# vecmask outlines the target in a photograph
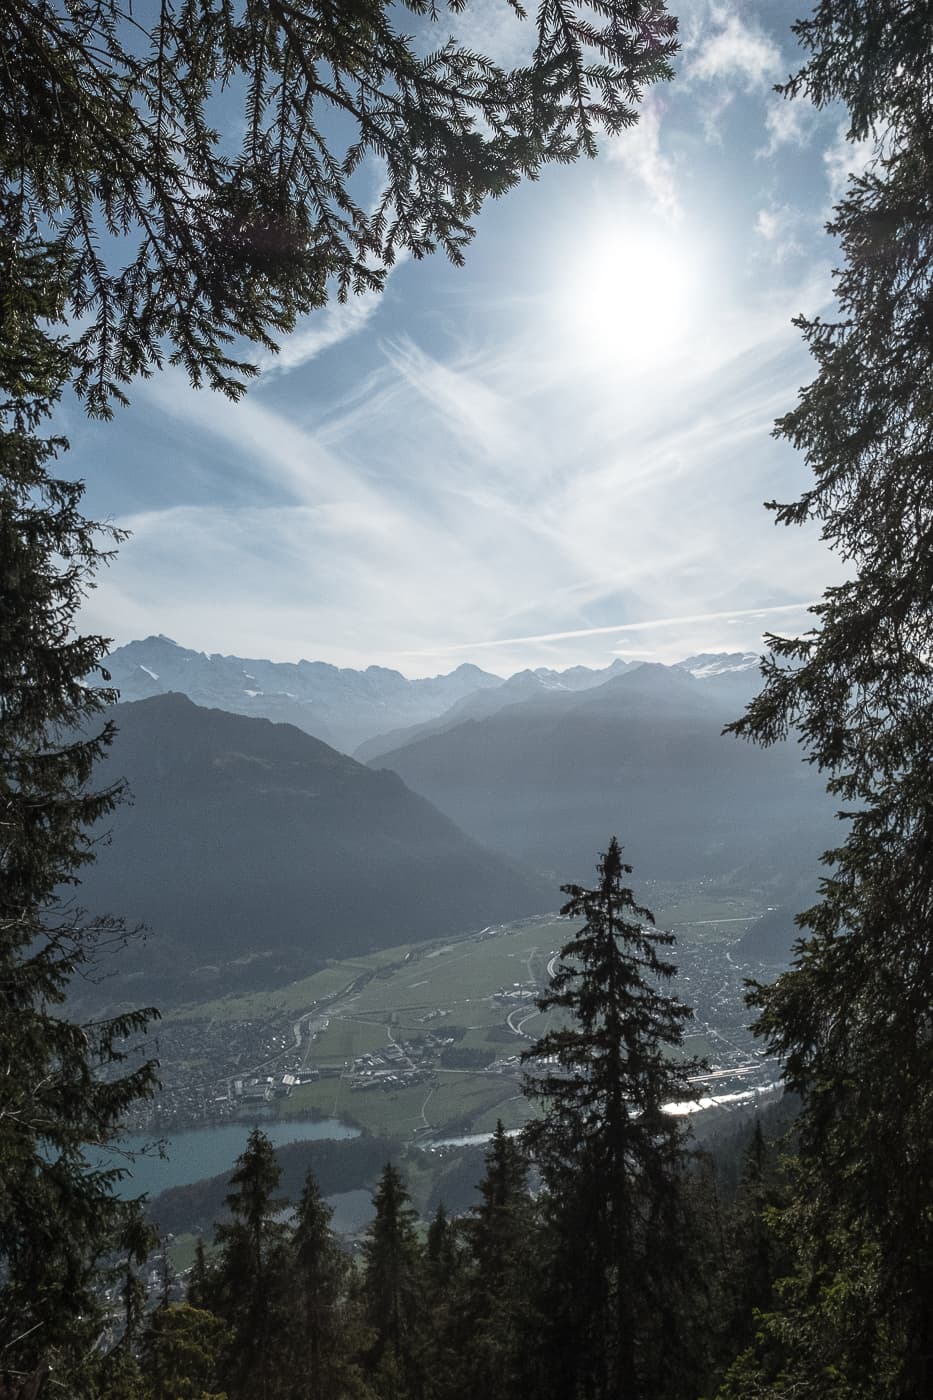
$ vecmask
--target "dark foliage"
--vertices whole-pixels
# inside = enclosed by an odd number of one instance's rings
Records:
[[[674,936],[654,929],[651,912],[639,906],[622,879],[631,872],[614,837],[599,864],[597,887],[563,886],[570,898],[561,913],[586,920],[564,946],[549,991],[538,1003],[541,1010],[559,1015],[523,1058],[534,1066],[525,1091],[544,1103],[544,1116],[526,1129],[527,1143],[542,1174],[549,1258],[543,1311],[557,1321],[554,1347],[547,1347],[538,1394],[559,1397],[661,1397],[678,1394],[684,1329],[673,1330],[686,1269],[683,1205],[679,1188],[685,1157],[684,1133],[677,1118],[664,1112],[664,1104],[689,1098],[688,1080],[699,1064],[670,1054],[680,1049],[691,1010],[665,990],[676,969],[663,957]]]
[[[786,1082],[802,1099],[799,1167],[781,1228],[795,1258],[759,1355],[740,1366],[732,1394],[775,1395],[920,1398],[933,1390],[933,969],[933,796],[930,737],[933,729],[930,602],[933,579],[931,388],[933,381],[933,47],[933,19],[928,4],[822,2],[796,29],[810,56],[784,91],[848,105],[852,137],[876,136],[877,159],[849,185],[829,224],[844,258],[836,277],[837,319],[798,321],[818,370],[776,432],[804,453],[814,480],[798,501],[773,506],[778,521],[790,525],[814,520],[847,565],[848,581],[825,592],[809,632],[798,638],[771,637],[763,691],[734,730],[770,745],[795,725],[849,819],[846,839],[828,854],[818,902],[797,919],[803,934],[792,970],[770,987],[756,988],[757,1029],[786,1060]]]
[[[0,283],[19,292],[0,297],[0,1327],[4,1364],[26,1370],[51,1355],[71,1378],[98,1365],[90,1356],[100,1323],[100,1268],[109,1252],[145,1253],[146,1238],[136,1209],[112,1195],[116,1172],[91,1169],[85,1153],[117,1136],[124,1111],[155,1087],[155,1065],[133,1053],[132,1038],[143,1032],[153,1012],[136,1012],[82,1026],[63,1008],[69,983],[76,975],[93,976],[98,949],[127,935],[120,920],[87,916],[69,894],[94,852],[89,826],[114,809],[121,785],[92,786],[93,768],[113,736],[100,714],[113,697],[105,686],[83,683],[107,651],[103,638],[74,636],[73,619],[96,568],[107,561],[108,531],[81,514],[82,485],[57,478],[53,462],[66,443],[38,435],[71,365],[64,347],[36,327],[60,313],[64,292],[49,258],[39,245],[13,248],[0,231]]]
[[[670,76],[677,24],[660,0],[599,4],[546,0],[528,27],[528,63],[509,72],[438,31],[445,8],[454,16],[466,6],[458,0],[445,7],[423,0],[267,0],[261,6],[179,0],[142,11],[114,0],[42,4],[0,2],[0,111],[0,211],[3,236],[17,243],[41,226],[63,277],[63,311],[86,324],[73,345],[77,388],[103,414],[129,381],[168,362],[182,365],[192,381],[237,394],[253,368],[236,355],[243,341],[269,346],[303,314],[324,305],[333,286],[339,296],[383,287],[387,269],[401,251],[422,257],[438,248],[460,263],[480,205],[550,163],[595,154],[597,131],[615,132],[633,123],[642,85]],[[370,206],[355,173],[370,159],[382,170],[383,188]],[[520,25],[526,14],[516,0],[501,0]],[[216,129],[220,119],[227,131],[243,131],[239,146]],[[404,33],[405,21],[418,31],[418,43]]]

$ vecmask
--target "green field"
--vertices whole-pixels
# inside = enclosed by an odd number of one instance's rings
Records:
[[[491,934],[387,949],[372,955],[332,963],[317,973],[275,991],[222,999],[185,1009],[171,1018],[178,1021],[271,1023],[282,1038],[281,1020],[307,1018],[301,1026],[303,1067],[320,1069],[320,1080],[297,1087],[275,1107],[285,1117],[311,1112],[346,1118],[375,1133],[404,1137],[489,1131],[500,1115],[509,1127],[524,1122],[531,1110],[520,1095],[518,1066],[494,1071],[442,1062],[442,1056],[474,1051],[502,1061],[516,1057],[547,1030],[551,1020],[536,1010],[534,998],[548,986],[548,964],[574,931],[571,922],[551,918],[505,926]],[[660,885],[650,893],[664,900],[657,915],[660,927],[673,927],[680,942],[718,942],[738,938],[762,906],[747,894]],[[695,1035],[686,1046],[687,1054],[706,1055],[712,1050],[705,1036]],[[365,1055],[379,1058],[365,1087],[353,1086],[367,1067],[356,1063]],[[397,1055],[397,1046],[412,1048]],[[404,1082],[417,1073],[419,1082]]]
[[[376,974],[394,964],[403,962],[413,945],[405,944],[362,957],[333,962],[314,974],[275,990],[230,996],[182,1007],[172,1013],[171,1020],[211,1020],[224,1021],[265,1019],[286,1012],[299,1012],[310,1008],[314,1003],[339,993],[364,974]]]
[[[520,982],[545,981],[548,957],[559,948],[570,932],[566,922],[529,925],[482,941],[464,941],[421,950],[413,950],[408,961],[388,979],[375,978],[351,999],[354,1013],[398,1011],[408,1025],[421,1025],[421,1017],[439,1008],[458,1009],[456,1024],[487,1024],[489,995],[494,991]],[[464,1022],[460,1008],[470,1019]]]
[[[546,987],[548,961],[570,934],[567,922],[548,921],[515,926],[491,936],[415,946],[408,945],[338,963],[275,992],[227,998],[185,1009],[175,1019],[221,1022],[262,1021],[314,1011],[314,1039],[304,1047],[303,1064],[322,1070],[322,1079],[296,1088],[277,1108],[287,1117],[312,1112],[345,1118],[374,1133],[404,1137],[489,1131],[500,1115],[509,1127],[526,1120],[529,1111],[519,1092],[517,1073],[446,1069],[440,1065],[440,1048],[452,1037],[458,1047],[484,1051],[498,1058],[517,1056],[546,1025],[530,996]],[[351,1067],[358,1058],[399,1044],[420,1043],[430,1034],[438,1041],[422,1082],[353,1089],[350,1080]],[[526,993],[525,1000],[497,1000],[496,993],[516,990],[516,983]],[[523,1036],[507,1023],[510,1011]],[[362,976],[365,983],[350,991]]]
[[[725,891],[720,887],[710,890],[659,884],[651,891],[649,901],[658,927],[671,930],[679,942],[704,943],[720,943],[738,939],[763,912],[762,898],[759,894]]]

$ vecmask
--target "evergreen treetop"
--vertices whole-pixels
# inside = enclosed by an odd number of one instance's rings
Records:
[[[545,1236],[552,1259],[539,1309],[557,1321],[559,1335],[574,1334],[574,1349],[549,1349],[537,1386],[542,1399],[660,1400],[677,1395],[686,1378],[678,1371],[681,1349],[669,1333],[685,1283],[686,1238],[681,1188],[685,1151],[683,1128],[664,1105],[685,1099],[699,1062],[676,1057],[691,1010],[664,989],[676,969],[661,953],[674,942],[671,934],[654,929],[653,915],[637,903],[624,877],[631,873],[615,837],[598,863],[596,887],[562,886],[570,897],[560,913],[586,921],[562,948],[549,991],[538,1002],[541,1011],[561,1016],[522,1058],[534,1065],[525,1091],[543,1103],[544,1115],[526,1128],[526,1140],[544,1181]]]
[[[547,1118],[529,1126],[526,1137],[536,1153],[558,1149],[565,1128],[570,1154],[590,1139],[623,1158],[632,1142],[651,1134],[666,1121],[660,1117],[663,1103],[687,1098],[689,1077],[698,1069],[697,1062],[672,1058],[669,1052],[682,1046],[684,1029],[692,1010],[663,989],[677,969],[662,954],[675,941],[672,934],[655,928],[652,912],[636,904],[633,892],[622,880],[630,871],[615,837],[596,868],[600,880],[593,890],[573,884],[560,887],[570,898],[561,910],[562,917],[585,919],[583,926],[563,946],[548,991],[538,1002],[540,1011],[567,1013],[521,1057],[536,1067],[528,1077],[527,1092],[548,1104]]]

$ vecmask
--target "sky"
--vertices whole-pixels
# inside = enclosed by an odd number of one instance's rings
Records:
[[[778,527],[762,502],[793,499],[808,483],[806,463],[770,430],[814,373],[792,316],[830,313],[834,245],[823,227],[850,171],[862,169],[870,152],[846,142],[844,114],[784,100],[772,90],[800,60],[790,25],[803,6],[757,0],[683,0],[676,79],[648,90],[637,128],[602,142],[599,159],[552,169],[484,208],[463,269],[436,258],[396,266],[381,297],[366,295],[308,316],[286,340],[238,405],[168,370],[131,388],[131,404],[107,424],[89,421],[75,402],[64,405],[61,424],[73,447],[65,468],[87,482],[87,511],[132,532],[84,605],[81,625],[122,643],[157,632],[199,651],[396,669],[409,676],[433,675],[469,661],[504,676],[526,667],[606,666],[617,657],[668,662],[702,651],[760,650],[763,631],[796,632],[808,626],[806,608],[843,575],[814,530]],[[527,37],[503,0],[472,0],[465,16],[447,16],[439,27],[504,61],[519,58]]]

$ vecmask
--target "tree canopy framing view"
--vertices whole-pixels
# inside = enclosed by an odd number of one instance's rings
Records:
[[[544,0],[533,22],[515,0],[501,2],[529,32],[527,65],[507,71],[442,33],[441,21],[464,10],[462,0],[440,8],[420,0],[266,0],[261,6],[164,2],[152,16],[108,0],[22,5],[2,0],[0,22],[5,61],[0,77],[0,204],[3,247],[39,235],[54,256],[74,334],[75,384],[93,412],[105,413],[136,375],[151,373],[164,362],[182,364],[193,382],[238,395],[254,367],[232,354],[244,341],[274,349],[274,336],[293,329],[297,316],[367,288],[378,290],[399,253],[421,258],[439,248],[459,263],[481,205],[547,165],[595,155],[598,131],[615,132],[634,122],[643,86],[671,76],[677,23],[659,0],[599,5]],[[423,53],[398,26],[405,15],[431,18],[440,43]],[[16,260],[4,253],[3,279],[15,297]],[[215,125],[221,105],[227,132],[242,129],[240,149]]]
[[[54,465],[68,445],[57,426],[73,391],[91,416],[110,418],[137,382],[177,365],[192,386],[241,398],[258,350],[273,351],[306,314],[382,289],[394,264],[440,252],[460,265],[483,205],[550,166],[571,163],[637,123],[647,88],[673,77],[679,26],[659,0],[544,0],[533,17],[515,0],[495,11],[526,41],[523,60],[504,64],[447,35],[475,9],[468,0],[270,0],[238,7],[211,0],[128,7],[109,0],[0,0],[0,1115],[0,1363],[4,1400],[56,1387],[79,1400],[344,1396],[346,1400],[473,1400],[478,1382],[496,1400],[926,1400],[933,1390],[933,907],[930,428],[933,376],[933,85],[930,5],[822,0],[794,29],[806,59],[779,90],[792,110],[844,108],[847,138],[872,150],[836,202],[829,229],[842,250],[832,314],[797,319],[817,374],[774,431],[805,458],[814,480],[792,503],[770,504],[780,525],[815,524],[849,573],[810,608],[814,626],[801,636],[767,633],[763,691],[728,729],[763,746],[795,736],[846,810],[789,971],[749,991],[757,1035],[783,1060],[783,1084],[801,1103],[780,1165],[759,1122],[741,1172],[741,1144],[695,1153],[672,1110],[697,1064],[678,1057],[690,1008],[663,989],[676,970],[660,954],[672,941],[635,902],[615,838],[601,858],[598,890],[570,884],[564,913],[586,922],[566,943],[541,1009],[568,1017],[532,1044],[542,1116],[514,1142],[498,1125],[476,1208],[452,1222],[441,1208],[423,1243],[401,1170],[386,1164],[360,1259],[346,1262],[313,1175],[307,1179],[294,1229],[278,1218],[279,1165],[258,1129],[240,1161],[210,1260],[201,1243],[186,1304],[171,1305],[167,1265],[160,1305],[146,1316],[139,1272],[154,1242],[139,1205],[114,1196],[115,1172],[92,1155],[118,1141],[127,1111],[159,1087],[147,1035],[155,1007],[79,1021],[68,1005],[75,978],[97,976],[97,947],[129,936],[120,914],[83,911],[79,881],[125,784],[98,775],[112,737],[105,637],[77,635],[77,612],[124,532],[82,514],[83,487]]]

